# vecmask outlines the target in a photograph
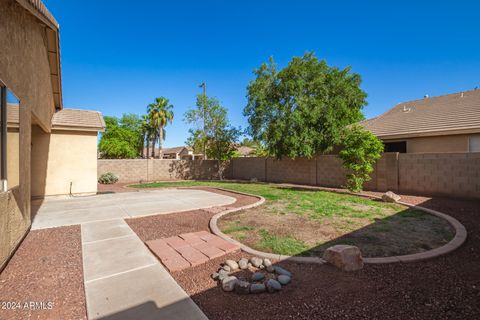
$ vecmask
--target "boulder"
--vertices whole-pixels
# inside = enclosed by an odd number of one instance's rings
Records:
[[[239,267],[239,268],[243,270],[248,268],[248,259],[244,258],[243,258],[241,259],[240,259],[238,263]]]
[[[286,275],[280,275],[277,277],[277,281],[281,283],[282,285],[286,285],[287,284],[291,281],[291,277],[290,277]]]
[[[232,271],[235,270],[239,269],[239,266],[237,262],[233,260],[226,260],[225,263],[225,265],[229,267]]]
[[[256,257],[252,257],[250,260],[251,263],[254,267],[259,268],[262,264],[263,266],[263,260],[260,258]]]
[[[331,247],[330,247],[324,252],[323,259],[335,266],[344,271],[354,271],[359,270],[363,268],[363,260],[360,249],[358,247],[349,245],[336,245]]]
[[[273,292],[278,291],[282,289],[282,285],[276,280],[272,279],[269,279],[266,283],[266,287],[268,291],[268,292],[272,293]]]
[[[222,280],[222,289],[227,292],[232,291],[234,290],[236,285],[239,280],[234,276],[228,276]]]
[[[250,283],[246,281],[238,280],[235,285],[235,293],[242,294],[249,294],[250,292]]]
[[[263,273],[259,272],[255,272],[252,276],[252,278],[251,276],[252,281],[260,281],[264,279],[265,277],[265,275]]]
[[[263,260],[263,265],[266,267],[272,266],[272,263],[269,259],[265,258]]]
[[[396,194],[391,191],[388,191],[382,195],[382,200],[385,202],[394,202],[392,203],[398,202],[401,198],[400,196]]]
[[[280,275],[285,275],[290,277],[292,276],[291,272],[290,272],[287,270],[279,266],[275,266],[273,267],[275,272]]]
[[[262,293],[266,291],[266,287],[265,284],[261,283],[255,283],[250,285],[250,292],[253,293]]]

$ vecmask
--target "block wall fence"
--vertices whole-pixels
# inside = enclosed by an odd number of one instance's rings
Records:
[[[119,182],[129,182],[190,179],[208,180],[215,179],[256,180],[262,182],[287,183],[331,187],[342,187],[345,183],[345,171],[342,166],[342,162],[336,155],[323,155],[310,159],[299,158],[295,159],[251,158],[236,158],[229,161],[205,160],[168,160],[150,159],[114,160],[98,160],[98,175],[110,171],[119,176]],[[395,153],[384,153],[381,159],[377,161],[371,180],[365,184],[365,189],[373,191],[392,191],[405,194],[432,195],[480,199],[480,153],[403,154]]]

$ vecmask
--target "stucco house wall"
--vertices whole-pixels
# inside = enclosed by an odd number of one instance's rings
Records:
[[[76,195],[95,194],[97,190],[97,132],[84,132],[74,131],[52,130],[51,134],[43,132],[37,125],[32,128],[32,158],[36,160],[32,162],[32,198],[43,198],[47,196],[64,195],[72,194]]]
[[[15,95],[20,99],[19,172],[20,186],[6,192],[0,193],[0,269],[28,230],[30,223],[30,162],[31,126],[32,122],[38,123],[46,131],[50,130],[50,120],[55,110],[51,77],[46,44],[47,28],[43,25],[31,14],[13,0],[0,0],[0,41],[1,45],[0,64],[0,78]]]

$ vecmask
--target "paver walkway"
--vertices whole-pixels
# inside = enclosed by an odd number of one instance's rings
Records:
[[[216,258],[231,252],[240,250],[239,246],[232,244],[209,232],[204,231],[182,234],[178,236],[148,241],[146,243],[150,249],[161,261],[164,266],[171,272],[178,271],[207,262],[208,260]]]
[[[32,205],[33,211],[36,212],[32,224],[32,230],[39,229],[78,224],[89,222],[161,214],[227,205],[235,202],[235,198],[201,190],[186,189],[182,190],[178,189],[167,189],[165,190],[154,190],[150,191],[108,194],[85,197],[80,197],[64,199],[48,199],[39,206]]]
[[[39,229],[77,224],[81,224],[83,268],[88,318],[93,319],[202,319],[207,319],[203,313],[144,244],[123,219],[133,217],[177,212],[226,205],[236,202],[234,198],[201,190],[180,190],[173,189],[128,193],[99,195],[90,197],[47,200],[35,209],[36,213],[31,229]]]

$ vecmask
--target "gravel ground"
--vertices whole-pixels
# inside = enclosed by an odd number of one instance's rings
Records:
[[[465,244],[454,252],[442,257],[426,261],[406,264],[368,265],[361,271],[352,273],[345,273],[327,265],[320,266],[308,264],[299,264],[287,261],[279,263],[294,274],[293,282],[286,286],[280,293],[242,296],[231,293],[224,293],[210,277],[223,261],[228,258],[250,257],[243,253],[236,253],[213,260],[205,264],[172,274],[173,276],[205,313],[211,319],[397,319],[480,319],[480,201],[456,200],[456,199],[403,196],[404,201],[438,210],[457,218],[468,229],[468,238]],[[213,214],[199,210],[189,212],[128,220],[128,222],[144,241],[193,231],[208,230],[208,220]],[[254,200],[243,198],[244,203]],[[369,193],[377,196],[382,193]]]
[[[0,319],[86,319],[86,305],[84,292],[80,226],[65,227],[31,231],[26,237],[6,267],[0,275]],[[11,310],[11,303],[20,304],[20,309]],[[30,306],[30,302],[38,304]]]

